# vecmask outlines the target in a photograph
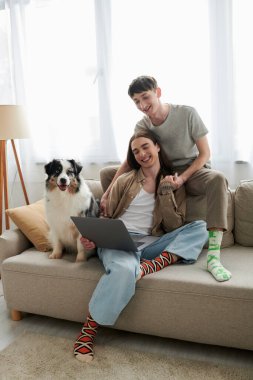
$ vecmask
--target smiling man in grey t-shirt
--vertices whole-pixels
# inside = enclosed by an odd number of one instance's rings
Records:
[[[175,169],[180,166],[191,165],[194,160],[199,156],[199,151],[196,144],[198,140],[207,135],[208,131],[197,112],[193,107],[179,105],[167,104],[166,105],[168,109],[168,113],[164,121],[159,125],[153,125],[149,116],[145,115],[136,125],[135,130],[145,127],[154,131],[159,137],[165,151]],[[205,165],[210,168],[210,162],[207,161]]]

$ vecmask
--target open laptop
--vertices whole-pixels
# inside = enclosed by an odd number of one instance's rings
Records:
[[[87,238],[95,243],[97,247],[114,249],[128,251],[139,251],[143,249],[159,238],[159,237],[143,235],[130,235],[127,229],[122,220],[118,219],[99,218],[91,217],[78,217],[72,216],[71,218],[82,236]]]

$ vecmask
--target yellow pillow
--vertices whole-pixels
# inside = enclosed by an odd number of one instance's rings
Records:
[[[49,226],[46,221],[45,215],[45,211],[44,200],[40,200],[32,204],[11,209],[5,211],[15,224],[23,233],[33,244],[37,250],[42,251],[47,251],[51,250],[51,245],[48,239]]]

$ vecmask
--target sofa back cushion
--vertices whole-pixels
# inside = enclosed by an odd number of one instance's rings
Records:
[[[103,192],[101,184],[99,180],[87,179],[85,181],[88,186],[93,194],[95,198],[95,199],[100,200],[103,194]]]
[[[236,242],[244,246],[253,246],[253,180],[248,180],[246,181],[241,181],[241,183],[238,187],[235,192],[235,229],[234,233]]]

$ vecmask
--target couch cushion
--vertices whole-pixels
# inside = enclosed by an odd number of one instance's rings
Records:
[[[45,214],[44,199],[29,205],[6,210],[7,213],[14,223],[33,244],[39,251],[48,251],[51,249],[51,245],[48,239],[48,235],[49,229],[48,225],[46,221]]]
[[[137,288],[151,289],[158,292],[181,292],[189,294],[202,294],[207,296],[224,297],[253,300],[253,277],[251,271],[253,264],[252,248],[235,245],[233,247],[227,248],[222,251],[221,259],[224,266],[232,272],[232,277],[230,281],[222,283],[215,281],[211,274],[206,270],[206,257],[207,251],[203,250],[196,263],[192,264],[177,263],[154,274],[149,275],[137,283]],[[71,288],[74,293],[78,294],[78,282],[87,281],[91,281],[94,289],[99,279],[104,273],[103,265],[97,256],[93,256],[85,262],[75,262],[76,254],[64,253],[62,259],[49,259],[47,253],[37,251],[33,246],[21,254],[4,260],[3,267],[6,278],[11,272],[13,277],[17,277],[22,276],[25,285],[29,288],[32,280],[28,280],[28,276],[33,277],[35,283],[30,292],[32,294],[32,289],[37,293],[39,277],[44,279],[42,283],[41,293],[45,292],[46,288],[50,289],[50,278],[55,284],[57,280],[66,281],[61,289],[55,287],[56,294],[65,294],[69,286],[68,281],[71,281]],[[12,281],[13,292],[17,292],[16,285],[16,281]],[[85,293],[85,289],[80,289],[81,294]],[[241,261],[237,260],[238,255],[241,255]],[[53,289],[51,289],[51,297],[53,297]],[[70,314],[75,310],[69,310]]]
[[[249,180],[247,181],[241,181],[241,183],[238,187],[235,192],[235,241],[244,246],[253,246],[253,180]]]
[[[224,249],[222,253],[222,262],[232,273],[232,279],[224,283],[217,282],[206,270],[206,251],[203,251],[196,263],[192,265],[176,264],[166,268],[156,273],[146,276],[136,284],[136,293],[120,316],[115,327],[124,330],[210,344],[216,344],[249,349],[253,349],[253,279],[251,271],[253,264],[252,248],[235,245],[230,248]],[[49,260],[45,252],[37,252],[34,247],[21,254],[3,261],[3,282],[5,299],[8,307],[22,311],[75,321],[82,322],[88,311],[88,303],[98,281],[105,271],[101,263],[95,256],[86,262],[80,263],[74,263],[75,256],[66,255],[60,260]]]

